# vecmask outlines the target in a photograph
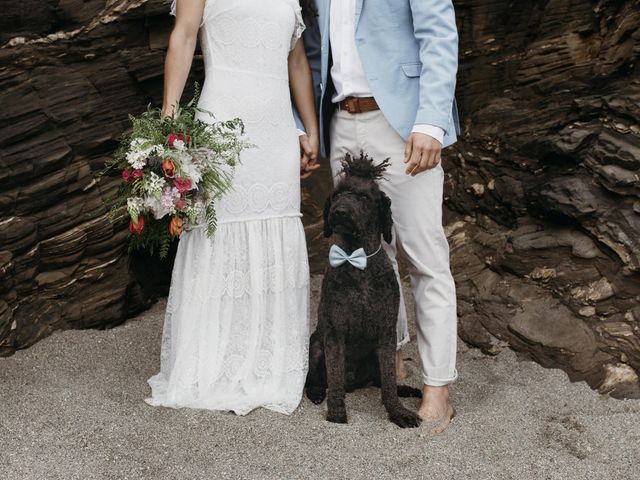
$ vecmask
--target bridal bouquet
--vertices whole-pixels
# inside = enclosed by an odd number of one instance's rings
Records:
[[[242,150],[250,146],[244,138],[244,126],[240,119],[210,124],[196,118],[196,113],[205,111],[197,107],[198,89],[196,84],[196,95],[185,107],[177,108],[174,116],[162,117],[160,109],[149,109],[138,117],[129,116],[132,122],[132,131],[124,136],[113,160],[107,163],[106,171],[118,170],[123,178],[112,211],[112,216],[125,206],[130,217],[129,228],[131,233],[129,249],[146,249],[153,255],[156,250],[161,258],[166,257],[171,241],[180,236],[182,232],[197,226],[205,226],[208,235],[212,235],[216,228],[215,202],[230,189],[233,171]]]

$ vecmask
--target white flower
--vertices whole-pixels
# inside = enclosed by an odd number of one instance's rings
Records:
[[[154,153],[158,156],[163,156],[165,152],[165,150],[164,146],[160,144],[152,145],[149,149],[149,153]]]
[[[134,150],[138,150],[143,145],[147,143],[147,140],[143,138],[137,137],[133,139],[132,139],[130,143],[131,148]]]
[[[183,150],[185,147],[185,142],[182,140],[178,139],[173,141],[173,148],[177,150]]]
[[[152,196],[159,197],[161,193],[162,189],[166,184],[166,180],[158,175],[154,172],[150,172],[144,179],[144,188],[145,192]]]
[[[127,200],[127,208],[128,212],[131,217],[137,217],[140,213],[143,207],[144,201],[141,197],[128,197]]]
[[[205,223],[205,218],[206,208],[201,198],[197,198],[193,203],[189,204],[185,210],[185,212],[189,220],[192,225],[201,225]]]
[[[142,169],[146,163],[147,156],[145,151],[134,150],[126,153],[126,158],[128,162],[132,167],[134,169]]]
[[[164,146],[158,144],[149,146],[145,148],[141,148],[147,143],[147,140],[139,138],[133,139],[130,144],[131,148],[126,154],[126,158],[129,164],[135,169],[142,169],[147,163],[147,158],[153,154],[160,156],[164,155],[165,151]]]
[[[201,181],[202,178],[201,167],[195,162],[193,157],[186,152],[182,152],[181,154],[176,157],[179,167],[180,175],[181,177],[190,179],[193,185],[198,185]]]

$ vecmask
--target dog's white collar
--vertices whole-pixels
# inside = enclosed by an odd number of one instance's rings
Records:
[[[382,248],[382,243],[381,243],[378,248],[375,252],[367,256],[367,258],[370,258],[374,256],[380,252]]]

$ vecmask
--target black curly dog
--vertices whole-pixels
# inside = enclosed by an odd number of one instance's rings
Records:
[[[306,384],[308,398],[317,405],[323,401],[328,386],[328,422],[347,423],[345,392],[372,385],[381,387],[382,400],[391,421],[402,428],[419,426],[420,422],[418,415],[401,404],[398,396],[422,396],[419,390],[405,386],[397,387],[395,370],[396,328],[400,299],[398,282],[389,258],[381,247],[382,237],[388,244],[392,238],[391,200],[379,189],[378,182],[389,164],[388,159],[377,166],[363,153],[359,158],[346,157],[343,163],[343,177],[326,202],[324,210],[324,233],[326,237],[334,236],[335,243],[348,254],[362,247],[368,256],[366,269],[360,270],[347,262],[335,268],[327,265],[322,288],[318,317],[318,326],[310,341],[309,371]]]

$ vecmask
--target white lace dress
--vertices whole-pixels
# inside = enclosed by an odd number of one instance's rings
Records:
[[[291,108],[287,62],[288,54],[304,29],[298,0],[207,0],[200,34],[206,77],[199,105],[215,114],[218,121],[238,117],[244,120],[248,139],[256,148],[244,151],[234,175],[233,190],[218,203],[219,228],[212,240],[201,229],[185,233],[180,240],[174,267],[163,332],[160,372],[149,380],[153,395],[147,401],[150,405],[227,410],[243,415],[260,406],[290,415],[300,402],[307,369],[309,305],[309,272],[305,238],[300,215],[299,145]]]

